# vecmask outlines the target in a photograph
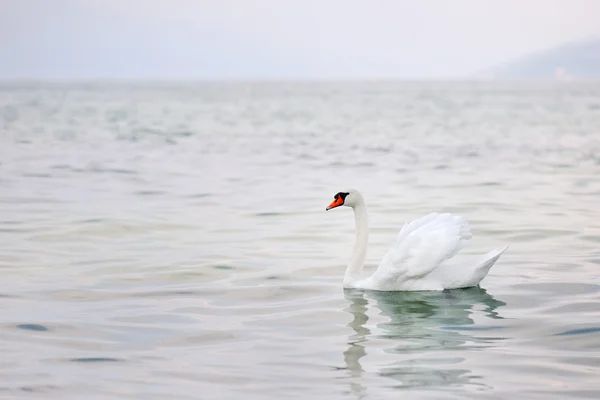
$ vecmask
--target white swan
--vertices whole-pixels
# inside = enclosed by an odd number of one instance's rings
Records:
[[[333,201],[325,210],[329,210],[341,206],[353,207],[356,224],[356,241],[353,255],[345,273],[343,284],[344,288],[358,288],[385,291],[416,291],[453,289],[477,286],[508,247],[491,251],[469,265],[454,265],[447,262],[466,245],[471,236],[471,231],[466,221],[461,217],[449,214],[431,213],[404,225],[391,249],[386,254],[375,272],[369,278],[361,279],[368,242],[368,217],[363,197],[358,191],[351,189],[336,194]]]

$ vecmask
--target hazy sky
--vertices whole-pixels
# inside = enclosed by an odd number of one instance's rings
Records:
[[[0,78],[49,78],[53,79],[110,78],[326,78],[381,77],[418,78],[462,76],[534,51],[600,34],[600,1],[592,0],[242,0],[0,0]]]

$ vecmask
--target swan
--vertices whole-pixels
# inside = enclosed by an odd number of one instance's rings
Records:
[[[347,267],[343,281],[344,288],[354,288],[384,291],[437,291],[477,286],[508,247],[492,250],[469,264],[461,265],[448,263],[459,251],[465,247],[471,237],[470,227],[462,217],[444,213],[431,213],[405,224],[400,231],[396,240],[372,275],[362,280],[362,276],[368,241],[368,215],[363,197],[355,188],[334,194],[334,200],[327,206],[326,211],[342,206],[352,207],[354,213],[356,228],[355,248],[350,262]]]

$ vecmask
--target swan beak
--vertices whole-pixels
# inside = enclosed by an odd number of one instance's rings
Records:
[[[344,204],[344,200],[341,196],[337,198],[326,208],[326,211],[340,206]]]

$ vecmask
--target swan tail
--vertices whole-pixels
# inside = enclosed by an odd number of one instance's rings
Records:
[[[508,248],[508,245],[504,247],[499,249],[495,249],[482,256],[480,260],[476,264],[474,268],[473,273],[468,283],[468,286],[475,286],[479,284],[485,277],[489,272],[492,267],[500,257]]]

